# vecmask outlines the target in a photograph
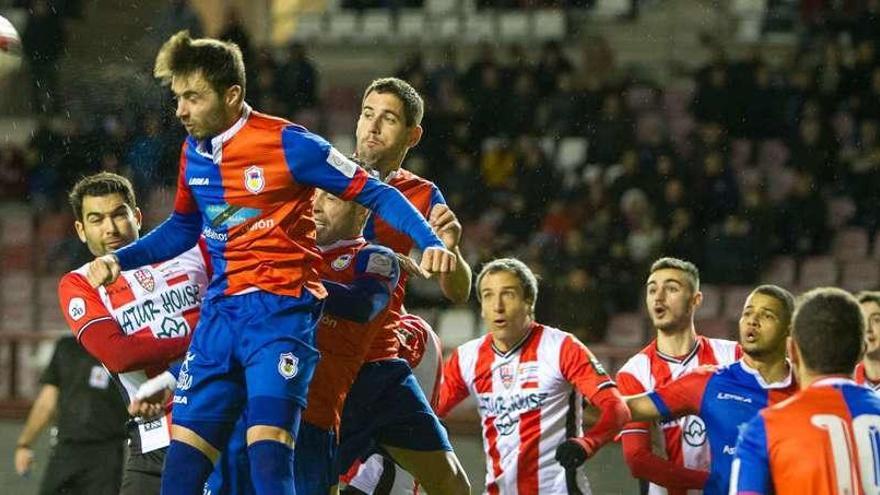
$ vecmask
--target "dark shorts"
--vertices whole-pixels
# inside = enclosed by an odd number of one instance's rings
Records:
[[[124,470],[120,495],[159,495],[161,490],[161,479],[167,448],[163,448],[146,453],[130,453],[126,462]]]
[[[40,488],[40,495],[115,495],[119,493],[123,471],[124,451],[124,442],[122,439],[110,442],[81,444],[62,442],[55,446],[50,456]]]
[[[365,457],[383,445],[416,451],[453,451],[446,431],[435,414],[407,363],[399,358],[368,363],[363,365],[347,397],[341,418],[340,441],[338,452],[337,473],[342,475],[357,460]]]

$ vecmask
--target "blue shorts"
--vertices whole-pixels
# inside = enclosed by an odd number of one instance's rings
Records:
[[[335,466],[335,458],[337,450],[337,440],[334,431],[320,429],[304,420],[300,425],[294,448],[294,481],[297,494],[328,494],[331,487],[338,484],[338,477]]]
[[[247,401],[257,397],[288,398],[305,408],[308,389],[319,355],[314,345],[315,332],[322,305],[319,300],[306,291],[299,297],[282,296],[260,291],[240,295],[221,297],[207,301],[202,305],[200,317],[190,347],[182,364],[173,401],[174,420],[182,421],[214,421],[231,423],[238,419]]]
[[[338,475],[345,473],[355,461],[365,457],[383,445],[411,450],[426,451],[453,451],[446,431],[430,406],[408,364],[403,359],[392,359],[363,364],[349,392],[342,413],[337,468]]]

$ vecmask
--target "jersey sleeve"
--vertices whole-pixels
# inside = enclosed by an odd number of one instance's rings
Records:
[[[763,416],[759,414],[749,422],[740,434],[736,448],[736,452],[731,471],[731,480],[730,495],[768,495],[773,492],[771,479],[765,422]]]
[[[625,396],[638,395],[646,392],[646,389],[638,379],[630,373],[622,371],[617,374],[616,379],[618,388],[621,394]],[[633,434],[641,434],[648,435],[650,427],[650,422],[640,422],[632,421],[625,426],[620,435]]]
[[[468,387],[462,376],[459,360],[459,351],[457,348],[444,365],[439,397],[439,402],[436,411],[437,417],[444,417],[457,405],[469,395]]]
[[[174,258],[196,245],[200,237],[202,226],[202,218],[191,190],[186,181],[186,155],[188,146],[186,143],[181,152],[178,180],[173,211],[169,217],[147,235],[115,252],[122,270],[128,270]]]
[[[399,279],[399,263],[393,252],[382,246],[368,246],[357,253],[355,260],[355,281],[350,284],[342,284],[330,281],[323,281],[328,291],[328,297],[325,302],[324,310],[331,314],[356,322],[365,323],[373,319],[386,308]]]
[[[101,321],[113,321],[113,318],[101,299],[96,289],[94,289],[82,275],[75,273],[68,273],[60,280],[58,290],[60,307],[68,326],[78,340],[89,327]]]
[[[582,395],[595,404],[594,398],[603,389],[616,387],[615,383],[598,360],[586,346],[569,334],[564,340],[561,346],[559,361],[560,371],[563,377],[575,386]]]
[[[441,204],[447,204],[445,198],[442,193],[436,185],[432,183],[431,186],[431,192],[430,207],[428,211],[436,205]]]
[[[708,383],[717,368],[710,366],[704,366],[652,391],[648,395],[664,419],[670,419],[692,414],[699,415],[702,401]]]

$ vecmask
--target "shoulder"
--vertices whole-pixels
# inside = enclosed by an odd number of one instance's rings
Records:
[[[69,272],[64,275],[59,279],[58,288],[58,296],[63,299],[77,295],[92,294],[97,293],[97,290],[90,286],[86,278],[86,269],[87,265]]]
[[[368,244],[358,250],[356,255],[358,272],[369,273],[386,277],[392,277],[396,275],[399,270],[399,263],[394,252],[387,247],[374,244]]]
[[[414,173],[404,168],[400,168],[395,172],[393,178],[389,181],[389,185],[399,189],[423,188],[430,189],[437,189],[437,186],[433,182]]]
[[[735,341],[712,338],[708,338],[701,336],[700,339],[703,339],[704,343],[710,347],[715,355],[717,364],[725,365],[730,364],[736,361],[738,357],[739,344]]]
[[[250,127],[255,130],[270,131],[279,131],[289,126],[295,125],[285,119],[278,117],[255,111],[251,111],[247,124]],[[304,130],[306,129],[301,126],[297,126]]]

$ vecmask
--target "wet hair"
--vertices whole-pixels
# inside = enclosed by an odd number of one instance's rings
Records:
[[[401,100],[403,103],[404,122],[407,127],[414,127],[421,124],[424,113],[424,103],[422,98],[414,87],[407,82],[401,79],[393,77],[387,77],[374,80],[370,84],[365,91],[362,102],[373,92],[381,94],[391,93]]]
[[[74,185],[69,194],[68,199],[75,216],[76,220],[83,221],[83,213],[82,209],[83,201],[86,196],[99,197],[114,194],[119,194],[130,208],[135,209],[137,205],[134,190],[130,181],[126,178],[117,174],[106,172],[102,172],[81,179]]]
[[[188,31],[180,31],[169,38],[160,48],[155,61],[154,76],[169,85],[173,76],[184,76],[200,73],[217,93],[222,95],[228,88],[238,84],[242,89],[242,98],[244,97],[246,82],[245,68],[241,50],[235,43],[208,38],[192,39]]]
[[[837,288],[816,288],[800,296],[794,316],[792,336],[796,342],[805,366],[815,373],[824,374],[851,374],[860,358],[863,350],[865,333],[865,322],[858,303],[854,297],[847,292]]]
[[[699,270],[693,263],[680,259],[672,257],[664,257],[657,260],[650,267],[650,275],[662,269],[675,269],[685,273],[688,284],[693,292],[699,291],[700,283]]]

